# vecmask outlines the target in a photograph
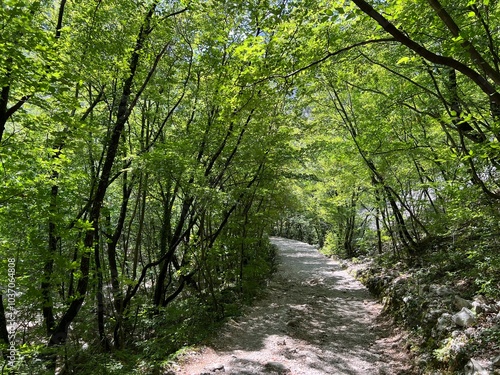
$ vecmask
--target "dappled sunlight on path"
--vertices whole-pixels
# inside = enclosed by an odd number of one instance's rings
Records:
[[[188,363],[175,373],[185,375],[222,372],[222,365],[225,374],[267,374],[276,373],[305,375],[344,374],[397,374],[404,366],[400,359],[392,360],[386,346],[380,338],[388,335],[376,324],[381,308],[364,287],[340,267],[339,263],[323,256],[312,246],[296,241],[273,237],[272,241],[280,250],[280,267],[269,286],[267,296],[259,301],[237,320],[230,321],[210,348],[188,358]],[[392,344],[393,351],[399,343],[396,339]]]

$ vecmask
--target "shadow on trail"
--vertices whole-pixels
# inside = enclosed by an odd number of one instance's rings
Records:
[[[269,288],[267,297],[257,303],[250,314],[242,318],[239,322],[233,320],[220,345],[226,353],[232,352],[229,374],[279,373],[279,371],[268,370],[260,353],[273,353],[275,360],[291,370],[291,374],[360,374],[375,373],[381,359],[374,349],[377,334],[372,330],[373,320],[379,311],[366,289],[340,268],[339,264],[322,255],[313,247],[304,243],[273,237],[272,241],[280,250],[280,265],[279,270]]]

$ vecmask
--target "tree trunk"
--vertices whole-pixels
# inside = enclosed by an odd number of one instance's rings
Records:
[[[4,344],[8,347],[10,346],[9,333],[8,335],[7,324],[7,320],[5,315],[5,311],[3,303],[3,296],[0,292],[0,338]],[[6,359],[7,355],[7,350],[2,353],[4,359]]]
[[[92,229],[86,231],[84,239],[84,249],[93,249],[95,236],[99,229],[99,221],[103,203],[108,187],[112,170],[114,165],[123,130],[132,110],[130,103],[130,96],[132,91],[132,87],[139,63],[140,54],[147,37],[152,30],[150,26],[151,19],[156,8],[156,3],[154,3],[146,15],[145,20],[139,32],[134,50],[132,53],[129,65],[130,73],[124,83],[121,99],[118,108],[116,121],[107,145],[106,155],[96,191],[92,200],[92,204],[89,217],[89,222],[92,223]],[[65,342],[67,337],[69,327],[77,315],[82,305],[86,295],[89,281],[90,263],[90,252],[85,250],[81,256],[80,267],[80,272],[81,276],[76,287],[76,294],[73,299],[68,308],[60,320],[49,341],[49,346],[61,344]]]

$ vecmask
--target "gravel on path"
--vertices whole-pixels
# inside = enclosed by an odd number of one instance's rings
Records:
[[[401,333],[394,330],[386,318],[381,315],[382,307],[369,293],[363,285],[341,268],[339,262],[325,257],[312,246],[301,242],[280,238],[272,238],[272,242],[279,248],[279,264],[278,271],[269,284],[266,296],[259,300],[240,317],[229,321],[210,345],[187,355],[173,368],[176,375],[196,375],[215,374],[238,375],[276,374],[306,375],[345,374],[412,374],[407,353]]]

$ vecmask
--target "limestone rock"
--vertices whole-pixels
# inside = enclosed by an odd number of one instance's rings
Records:
[[[442,285],[433,284],[429,286],[429,290],[431,294],[435,294],[433,295],[444,297],[449,296],[453,294],[453,292],[449,287]]]
[[[479,302],[475,301],[473,302],[472,303],[472,311],[476,314],[481,314],[487,311],[487,305],[485,305]]]
[[[467,338],[475,338],[479,336],[481,331],[477,331],[479,330],[475,327],[470,327],[468,328],[467,328],[463,331]]]
[[[488,302],[484,296],[480,295],[474,297],[474,299],[472,303],[472,310],[477,314],[487,313],[494,312],[494,308],[488,304]]]
[[[457,339],[462,336],[463,336],[463,335],[462,331],[458,330],[455,330],[451,332],[451,336],[453,339]],[[452,342],[452,347],[455,342],[453,341]],[[457,342],[461,341],[459,340],[454,340]]]
[[[469,327],[476,323],[476,318],[473,312],[464,306],[461,311],[456,314],[455,313],[452,317],[452,321],[457,325],[463,327]]]
[[[465,375],[488,375],[489,371],[482,366],[477,360],[471,359],[466,365],[464,369],[465,373]]]
[[[441,309],[430,309],[426,312],[428,313],[425,313],[424,320],[426,323],[430,322],[434,322],[438,320],[438,319],[442,314],[446,312],[445,310]]]
[[[442,332],[448,330],[450,327],[452,323],[452,315],[448,313],[444,313],[437,319],[436,329],[438,332]]]
[[[475,296],[474,297],[474,301],[478,302],[482,304],[487,304],[488,302],[486,298],[482,295],[477,295]]]
[[[492,312],[493,313],[499,313],[500,311],[500,301],[497,302],[490,305]]]
[[[472,308],[473,304],[469,301],[457,295],[455,295],[454,298],[454,305],[457,310],[460,310],[465,307],[469,309]]]
[[[492,364],[493,368],[498,369],[500,369],[500,356],[498,356],[493,359]]]

